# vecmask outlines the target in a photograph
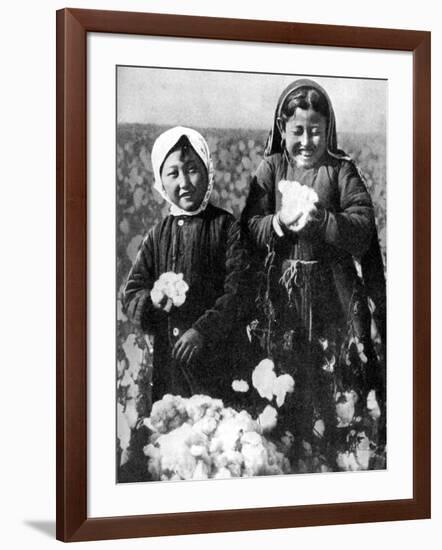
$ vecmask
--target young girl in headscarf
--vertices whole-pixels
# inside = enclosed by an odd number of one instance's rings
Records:
[[[154,143],[151,155],[156,189],[170,205],[170,214],[152,228],[143,241],[135,262],[129,274],[124,292],[124,303],[127,314],[134,324],[153,337],[153,360],[152,403],[169,393],[188,397],[196,393],[206,394],[230,402],[233,391],[231,385],[234,378],[245,365],[241,352],[246,333],[242,318],[246,288],[247,257],[240,241],[239,225],[231,214],[211,204],[210,197],[213,187],[213,167],[207,143],[197,131],[182,127],[175,127],[161,134]]]
[[[254,176],[242,218],[242,224],[254,249],[261,286],[257,302],[261,320],[254,325],[255,332],[266,342],[264,353],[272,358],[278,371],[292,373],[295,379],[294,411],[290,411],[288,427],[295,432],[300,471],[321,471],[325,469],[366,469],[383,463],[375,458],[375,447],[380,454],[385,437],[383,361],[385,338],[385,279],[377,235],[372,201],[354,162],[338,147],[334,111],[327,92],[313,80],[301,79],[290,84],[281,95],[276,108],[273,127],[266,146],[265,155]],[[375,350],[370,332],[376,335],[378,345]],[[367,452],[362,454],[361,441]]]

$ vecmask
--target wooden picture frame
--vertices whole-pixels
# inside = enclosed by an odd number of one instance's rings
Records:
[[[65,9],[57,12],[57,504],[57,539],[64,541],[74,541],[281,528],[349,523],[430,518],[430,33],[417,31],[198,17],[141,13]],[[413,317],[413,498],[409,499],[195,512],[100,518],[90,518],[87,514],[87,253],[87,52],[86,35],[92,32],[194,38],[403,51],[412,52],[413,59]]]

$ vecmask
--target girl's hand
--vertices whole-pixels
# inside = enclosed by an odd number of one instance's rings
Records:
[[[203,337],[196,329],[191,328],[182,335],[176,343],[172,351],[172,358],[187,366],[199,355],[203,346]]]
[[[151,298],[153,306],[157,309],[159,309],[167,313],[169,313],[173,304],[171,299],[164,294],[163,293],[161,297],[156,294],[157,293],[151,292]]]
[[[307,237],[316,231],[321,224],[323,223],[325,215],[325,210],[317,205],[313,205],[307,212],[305,212],[301,219],[299,219],[298,223],[293,230],[300,236]]]
[[[287,230],[291,230],[292,226],[300,219],[303,213],[302,211],[293,212],[293,210],[290,206],[284,205],[277,214],[277,218],[279,223],[283,229]]]

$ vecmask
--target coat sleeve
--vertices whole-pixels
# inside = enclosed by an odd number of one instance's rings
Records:
[[[249,254],[241,234],[239,223],[231,217],[226,225],[225,276],[222,295],[216,300],[212,307],[206,310],[202,316],[192,326],[202,334],[206,342],[216,343],[226,338],[234,329],[235,325],[245,319],[250,309],[252,297],[248,276],[250,268]]]
[[[275,212],[275,179],[274,168],[268,160],[264,159],[260,164],[256,172],[251,181],[249,193],[244,210],[241,216],[241,225],[253,246],[255,248],[262,252],[266,251],[268,246],[282,238],[275,231],[273,220]]]
[[[134,263],[129,273],[123,293],[123,307],[126,314],[133,324],[145,332],[154,332],[157,325],[166,315],[163,311],[159,310],[153,306],[150,296],[150,292],[155,282],[154,276],[153,230],[151,230],[143,241]]]
[[[344,161],[339,170],[338,179],[340,210],[336,212],[325,210],[322,225],[322,232],[325,242],[346,251],[355,256],[360,257],[368,250],[373,235],[376,230],[373,205],[369,194],[353,162]]]

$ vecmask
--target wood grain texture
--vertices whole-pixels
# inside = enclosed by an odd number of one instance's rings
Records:
[[[430,194],[430,33],[404,30],[365,28],[137,13],[66,9],[57,12],[57,318],[57,537],[61,541],[74,541],[230,531],[430,518]],[[105,518],[87,518],[87,212],[86,73],[87,63],[86,32],[118,33],[196,38],[410,51],[414,61],[414,232],[413,237],[414,341],[413,371],[414,377],[413,430],[413,498],[404,500],[200,512]]]

